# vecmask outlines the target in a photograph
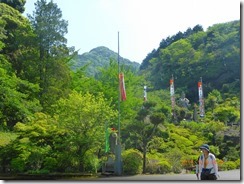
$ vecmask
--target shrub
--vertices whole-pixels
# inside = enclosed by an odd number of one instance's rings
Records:
[[[224,161],[217,158],[216,160],[218,165],[218,170],[221,171],[225,169],[223,167]]]
[[[224,162],[222,166],[223,170],[232,170],[237,168],[237,164],[235,162],[231,161],[227,161],[225,162]]]
[[[23,172],[25,169],[25,163],[23,159],[19,158],[14,158],[13,160],[12,158],[11,164],[11,168],[12,168],[14,172]]]
[[[158,164],[158,170],[160,174],[163,174],[171,172],[172,166],[168,163],[170,162],[164,161],[160,161]]]
[[[155,174],[158,173],[158,166],[159,160],[157,159],[148,158],[146,164],[146,172],[151,174]]]
[[[171,170],[172,166],[170,165],[168,161],[160,159],[161,160],[150,159],[152,160],[148,160],[148,162],[146,166],[146,171],[151,174],[163,174],[171,172]]]
[[[58,164],[57,163],[57,159],[50,157],[46,157],[44,161],[44,166],[45,170],[48,170],[50,172],[54,172],[56,169]]]
[[[240,159],[238,159],[234,162],[236,163],[236,168],[239,169],[240,167]]]
[[[123,172],[126,174],[141,174],[142,172],[142,168],[143,158],[142,153],[137,150],[133,149],[128,149],[122,153],[123,167]]]

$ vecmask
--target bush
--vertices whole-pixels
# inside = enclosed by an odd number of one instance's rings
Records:
[[[148,162],[146,166],[146,171],[151,174],[163,174],[171,172],[171,170],[172,166],[170,165],[168,161],[164,160],[160,159],[162,160],[158,160],[153,159],[149,160],[148,161]]]
[[[237,168],[237,164],[235,162],[231,161],[227,161],[225,162],[224,162],[222,166],[223,170],[232,170]]]
[[[224,162],[223,160],[217,158],[216,160],[217,162],[219,172],[220,171],[224,170],[223,166]]]
[[[44,166],[45,170],[49,170],[47,171],[52,172],[56,171],[57,165],[58,165],[57,160],[57,159],[50,157],[46,157],[44,161]]]
[[[23,159],[19,158],[16,158],[12,159],[11,163],[11,167],[14,172],[23,172],[25,169],[25,163]]]
[[[137,150],[133,149],[128,149],[122,153],[123,167],[123,172],[126,174],[141,174],[143,169],[142,166],[143,162],[143,158],[142,153]]]
[[[172,166],[168,163],[170,162],[164,161],[160,161],[158,164],[158,170],[160,174],[163,174],[171,172],[171,170]]]
[[[236,168],[239,169],[240,167],[240,159],[238,159],[234,162],[236,163]]]

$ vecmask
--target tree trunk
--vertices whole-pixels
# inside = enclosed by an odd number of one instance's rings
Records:
[[[143,147],[143,174],[147,173],[146,172],[146,158],[147,148],[147,144],[144,144]]]

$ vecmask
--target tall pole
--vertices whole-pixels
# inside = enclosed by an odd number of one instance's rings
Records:
[[[119,53],[119,31],[118,33],[118,78],[119,82],[118,89],[118,140],[120,143],[120,103],[121,97],[120,82],[119,76],[120,74],[120,68]]]
[[[122,173],[122,168],[121,151],[121,141],[120,136],[121,138],[120,125],[120,102],[121,98],[120,83],[120,79],[119,77],[120,73],[120,69],[119,52],[119,31],[118,33],[118,78],[119,82],[118,87],[118,140],[116,145],[115,146],[115,168],[114,168],[116,176],[117,175],[121,175]]]

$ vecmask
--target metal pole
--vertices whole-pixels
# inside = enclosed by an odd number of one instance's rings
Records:
[[[119,90],[118,99],[118,139],[120,143],[120,101],[121,97],[120,84],[120,80],[119,78],[118,92]],[[120,74],[120,68],[119,53],[119,31],[118,34],[118,78]]]
[[[120,85],[120,80],[119,76],[120,74],[120,70],[119,53],[119,31],[118,34],[118,78],[119,82],[118,89],[118,140],[116,145],[115,146],[115,174],[118,175],[122,175],[122,168],[121,151],[121,143],[120,136],[121,138],[120,125],[120,100],[121,96]]]

